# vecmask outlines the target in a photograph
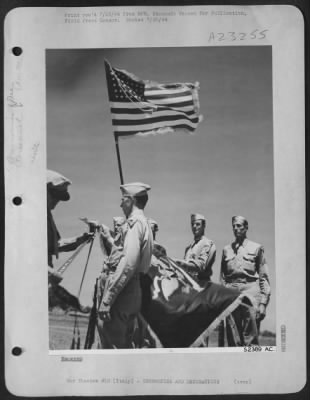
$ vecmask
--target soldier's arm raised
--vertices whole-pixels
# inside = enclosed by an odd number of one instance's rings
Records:
[[[61,239],[58,242],[58,251],[61,252],[67,252],[72,251],[76,249],[83,243],[92,238],[94,234],[85,232],[85,233],[79,236],[69,238]]]

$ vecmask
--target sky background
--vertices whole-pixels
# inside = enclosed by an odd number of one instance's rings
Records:
[[[115,67],[127,70],[142,79],[163,83],[182,82],[200,82],[200,111],[204,118],[193,135],[177,133],[144,138],[136,137],[120,141],[120,151],[125,182],[138,181],[148,183],[152,187],[145,213],[159,223],[158,242],[164,245],[172,257],[183,257],[185,248],[192,240],[189,214],[196,212],[204,214],[207,221],[206,235],[216,243],[217,257],[213,269],[212,281],[219,282],[221,256],[223,247],[234,240],[231,227],[231,216],[243,214],[249,221],[248,238],[264,245],[266,258],[269,266],[272,292],[275,293],[274,199],[272,107],[272,59],[270,46],[232,46],[227,47],[154,48],[47,50],[46,55],[47,113],[47,168],[60,172],[72,181],[70,202],[60,203],[53,212],[57,226],[63,238],[81,234],[87,227],[77,218],[85,216],[95,219],[112,227],[112,216],[123,215],[120,206],[120,182],[108,98],[104,66],[105,58]],[[97,240],[90,259],[81,295],[81,303],[91,304],[93,285],[101,269],[102,257]],[[86,247],[65,273],[63,285],[74,294],[78,292],[87,255]],[[275,331],[275,296],[272,296],[262,328]],[[64,253],[55,264],[56,269],[69,257],[71,253]]]

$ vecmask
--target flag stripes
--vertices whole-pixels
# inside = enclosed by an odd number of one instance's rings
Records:
[[[184,124],[180,124],[180,123],[176,126],[169,126],[168,128],[167,124],[165,127],[150,128],[145,131],[142,131],[138,129],[137,128],[134,134],[132,130],[127,130],[127,131],[119,129],[118,128],[117,135],[120,137],[126,137],[134,135],[143,136],[147,135],[148,134],[157,134],[170,132],[174,132],[174,128],[183,129],[181,130],[189,131],[188,123]],[[191,130],[194,131],[194,129]]]
[[[111,111],[115,113],[123,113],[125,109],[131,110],[130,111],[130,113],[145,113],[150,112],[153,110],[158,109],[159,106],[157,106],[153,103],[154,104],[148,103],[120,103],[110,102],[111,107]],[[185,103],[181,103],[177,104],[173,107],[160,106],[162,110],[175,109],[179,111],[182,111],[187,112],[191,111],[195,112],[193,109],[193,103],[191,102],[183,102]]]
[[[198,99],[198,90],[197,86],[190,83],[156,84],[140,80],[129,72],[111,67],[109,63],[105,62],[108,89],[112,118],[112,124],[115,132],[121,136],[140,134],[159,133],[181,129],[192,132],[196,129],[200,120],[198,113],[199,108]]]
[[[111,111],[112,119],[119,120],[119,121],[123,120],[127,120],[133,119],[137,120],[137,121],[141,119],[145,122],[149,122],[152,117],[152,116],[145,115],[145,113],[135,113],[134,117],[132,114],[123,112],[121,113],[117,113],[119,112],[114,113],[112,109]],[[159,111],[156,113],[156,117],[170,116],[174,116],[175,114],[173,110],[171,111],[166,110],[168,111]],[[195,111],[190,111],[186,114],[189,115],[195,115]],[[181,114],[180,117],[184,117]]]
[[[159,121],[144,125],[142,131],[141,126],[142,125],[117,125],[118,127],[118,132],[122,133],[120,132],[134,131],[138,133],[145,131],[151,131],[155,129],[168,127],[178,127],[182,128],[187,127],[188,130],[194,131],[195,127],[195,123],[190,123],[185,119],[182,120],[174,121],[170,121],[169,125],[163,123]],[[117,126],[114,123],[113,126]]]
[[[137,120],[138,119],[132,120],[125,119],[127,120],[112,119],[112,122],[114,126],[119,126],[120,128],[123,126],[129,126],[131,127],[136,126],[139,130],[142,124],[146,129],[148,125],[161,124],[163,123],[163,117],[161,116],[157,116],[159,117],[154,117],[149,119]],[[164,117],[164,122],[174,123],[178,124],[182,120],[185,124],[185,120],[191,126],[195,129],[195,122],[188,121],[185,117],[181,116],[168,115]],[[158,125],[158,127],[162,126],[164,125]]]
[[[148,93],[146,90],[145,95],[148,101],[154,100],[163,102],[163,101],[167,102],[171,102],[171,97],[172,99],[171,93],[169,94],[157,93],[159,94],[154,94]],[[173,93],[173,98],[175,98],[177,102],[181,101],[192,100],[192,96],[187,90],[186,92],[178,93]]]

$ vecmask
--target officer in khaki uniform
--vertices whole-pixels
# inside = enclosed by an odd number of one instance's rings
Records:
[[[150,190],[150,186],[142,183],[130,183],[121,185],[122,198],[121,203],[121,207],[127,219],[122,228],[123,243],[121,247],[118,244],[119,259],[115,271],[110,274],[106,282],[105,287],[100,306],[98,311],[99,317],[103,322],[102,330],[105,340],[105,346],[112,348],[128,348],[132,347],[134,330],[136,326],[136,318],[141,309],[141,302],[142,294],[140,284],[140,274],[146,274],[150,267],[153,245],[152,232],[143,211],[148,199],[147,191]],[[101,225],[101,236],[111,248],[112,255],[115,243],[108,227]]]
[[[202,285],[210,280],[212,273],[212,267],[214,263],[216,255],[216,248],[213,242],[205,236],[206,218],[201,214],[191,214],[191,226],[194,237],[193,241],[185,250],[184,260],[175,260],[179,266],[189,273],[192,277],[195,280]]]
[[[252,241],[247,238],[248,222],[243,216],[234,216],[232,219],[232,227],[235,238],[234,242],[224,247],[221,265],[221,277],[223,284],[227,287],[236,288],[241,292],[245,292],[253,297],[256,313],[257,327],[259,331],[260,323],[264,318],[266,314],[266,308],[268,304],[270,296],[270,288],[268,268],[264,255],[264,249],[262,245]],[[252,343],[257,342],[257,337]],[[246,336],[246,328],[244,333]]]

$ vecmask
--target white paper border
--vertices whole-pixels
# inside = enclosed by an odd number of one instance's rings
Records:
[[[253,393],[285,393],[299,391],[306,382],[305,351],[305,185],[304,142],[304,91],[303,18],[298,9],[291,6],[259,6],[255,7],[215,6],[190,6],[186,7],[151,7],[152,10],[186,11],[189,15],[175,18],[173,30],[171,21],[160,26],[161,36],[156,23],[121,24],[127,35],[120,35],[120,24],[64,25],[64,12],[99,11],[95,8],[72,9],[60,8],[21,8],[13,10],[7,15],[5,23],[5,99],[9,97],[14,86],[14,100],[23,104],[21,108],[9,106],[7,99],[5,109],[5,195],[6,217],[5,268],[5,347],[6,383],[10,391],[18,395],[106,395],[179,394]],[[61,356],[50,356],[48,350],[47,277],[42,265],[46,264],[46,226],[42,223],[46,204],[45,181],[46,156],[45,77],[45,48],[87,48],[209,46],[272,45],[273,63],[273,90],[276,258],[277,282],[276,299],[277,337],[279,341],[284,327],[286,331],[286,350],[272,353],[245,354],[233,351],[181,351],[169,350],[152,354],[134,351],[92,355],[83,353],[82,362],[61,362]],[[220,41],[208,43],[210,32],[227,32],[233,29],[248,32],[254,29],[266,29],[267,35],[263,41],[247,40],[234,42]],[[203,18],[189,14],[198,10],[243,12],[247,14],[229,18],[215,15],[205,24]],[[13,356],[10,349],[18,344],[24,350],[20,357]],[[11,49],[15,46],[21,46],[24,53],[19,57],[12,56]],[[22,196],[23,204],[17,207],[12,204],[12,198],[18,195]],[[207,381],[220,383],[188,383],[192,379]],[[136,11],[150,10],[150,7],[130,7]],[[170,384],[177,379],[184,379],[184,384]],[[251,380],[250,385],[236,382]],[[116,8],[105,7],[106,12]],[[116,10],[129,10],[128,6]],[[181,29],[189,25],[192,30]],[[110,382],[100,382],[104,377]],[[298,266],[298,274],[293,273]],[[144,34],[146,25],[148,34]]]

